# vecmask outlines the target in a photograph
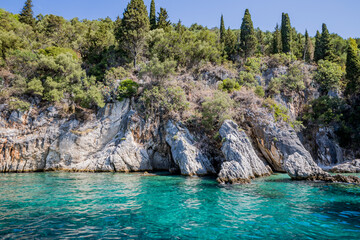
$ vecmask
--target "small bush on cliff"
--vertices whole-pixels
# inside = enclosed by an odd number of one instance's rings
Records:
[[[239,74],[239,81],[240,85],[248,86],[249,87],[253,87],[257,85],[258,85],[258,83],[255,78],[255,74],[250,72],[245,71],[241,71]]]
[[[32,94],[36,95],[43,96],[44,87],[43,86],[41,80],[40,80],[36,78],[32,79],[27,85],[27,91]]]
[[[262,86],[257,86],[254,91],[256,95],[262,98],[265,96],[265,92]]]
[[[212,98],[206,98],[204,102],[202,104],[203,111],[202,112],[202,118],[204,126],[209,130],[220,127],[224,120],[233,118],[232,117],[232,115],[231,110],[234,105],[234,101],[232,100],[228,94],[217,90]]]
[[[177,65],[177,62],[173,60],[166,60],[162,63],[156,56],[151,60],[147,63],[148,64],[142,66],[142,68],[140,72],[140,76],[142,76],[145,74],[149,74],[150,76],[159,80],[163,80],[175,73],[175,69]]]
[[[288,109],[284,106],[280,104],[277,104],[273,99],[267,98],[264,102],[264,107],[268,108],[273,114],[274,117],[276,121],[280,121],[289,122]]]
[[[226,91],[230,93],[237,90],[240,90],[241,88],[238,82],[235,81],[237,80],[231,79],[224,79],[219,85],[219,89],[223,91]]]
[[[24,112],[30,109],[30,103],[24,101],[17,98],[11,98],[9,104],[9,109],[12,110],[16,110]]]
[[[180,87],[161,87],[155,86],[150,89],[145,90],[143,94],[140,99],[140,100],[144,105],[147,115],[152,115],[157,114],[164,115],[169,113],[173,111],[181,112],[187,109],[189,104],[186,99],[185,91]]]
[[[295,63],[290,65],[287,71],[287,73],[278,77],[272,78],[269,84],[268,90],[269,94],[274,95],[278,94],[281,92],[289,93],[293,92],[297,92],[301,91],[305,89],[305,86],[304,82],[305,76],[301,68],[300,64]]]
[[[117,98],[120,102],[121,101],[125,98],[129,98],[133,96],[137,93],[139,85],[134,81],[130,79],[126,79],[126,80],[121,81],[119,86],[117,90],[117,94],[118,94]]]

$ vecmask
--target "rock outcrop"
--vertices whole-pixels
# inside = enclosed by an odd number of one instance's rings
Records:
[[[335,166],[330,169],[330,172],[339,173],[360,173],[360,159],[355,159],[357,160],[353,160],[353,161],[341,164]]]
[[[315,179],[319,177],[327,176],[328,174],[321,169],[314,161],[310,153],[306,150],[293,129],[286,124],[277,123],[273,121],[266,121],[266,116],[260,117],[259,116],[255,117],[254,113],[248,113],[252,120],[253,129],[252,127],[253,134],[256,139],[259,148],[264,156],[275,171],[287,172],[292,179],[302,180],[303,179]]]
[[[232,121],[226,120],[223,124],[219,131],[220,135],[223,140],[222,148],[221,149],[223,153],[225,160],[221,165],[221,169],[218,175],[217,181],[221,183],[245,183],[256,177],[267,176],[271,175],[272,171],[270,167],[267,163],[262,161],[257,155],[248,137],[244,131],[240,131],[238,125]]]
[[[316,134],[316,139],[317,157],[316,162],[317,160],[318,165],[322,167],[326,167],[341,163],[345,162],[344,161],[343,153],[341,148],[338,144],[336,140],[336,137],[334,133],[331,129],[325,128],[320,128],[318,132]]]
[[[166,141],[170,147],[173,160],[179,168],[182,175],[200,175],[215,174],[215,170],[207,156],[196,146],[196,142],[193,135],[184,127],[181,124],[175,123],[172,121],[168,121],[166,127]]]
[[[214,146],[205,141],[199,141],[183,124],[170,120],[163,122],[158,118],[145,121],[137,112],[132,109],[130,99],[119,102],[110,103],[96,113],[92,113],[84,120],[78,120],[74,115],[63,117],[54,106],[41,110],[32,110],[22,113],[1,114],[0,119],[0,172],[20,172],[61,170],[65,171],[112,172],[127,172],[138,171],[167,170],[174,173],[179,172],[183,175],[214,175],[218,172],[218,181],[222,183],[245,183],[256,177],[266,176],[272,174],[272,170],[286,172],[294,179],[301,180],[318,180],[332,182],[344,182],[360,183],[360,179],[355,177],[338,176],[332,176],[318,167],[307,150],[303,146],[294,130],[287,125],[274,121],[266,115],[257,115],[249,111],[246,118],[251,126],[247,134],[238,128],[237,124],[232,121],[225,121],[219,132],[223,140],[221,153],[208,150]],[[359,163],[355,162],[353,166],[345,165],[337,169],[357,169]],[[254,142],[257,149],[251,143]]]
[[[71,117],[67,118],[58,116],[57,108],[51,107],[33,117],[28,113],[12,113],[8,120],[0,118],[0,172],[51,171],[55,170],[70,171],[104,172],[109,171],[123,172],[161,170],[168,170],[172,172],[180,171],[184,175],[200,175],[215,174],[216,172],[209,159],[197,146],[193,135],[181,124],[169,121],[165,127],[158,123],[150,123],[143,120],[135,111],[131,110],[130,99],[124,101],[108,104],[96,114],[92,114],[89,120],[81,121]]]

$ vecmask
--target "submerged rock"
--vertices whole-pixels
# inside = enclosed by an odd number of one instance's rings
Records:
[[[200,175],[215,174],[215,170],[207,156],[196,146],[196,142],[193,135],[191,135],[189,131],[179,123],[175,123],[171,120],[167,122],[166,129],[166,141],[169,145],[171,149],[172,158],[175,163],[179,168],[182,175]]]
[[[220,171],[218,175],[217,181],[221,183],[245,183],[256,177],[272,175],[272,171],[268,164],[264,162],[259,158],[254,150],[252,145],[248,137],[244,131],[239,131],[238,125],[232,121],[226,120],[223,124],[219,131],[220,135],[224,142],[221,149],[223,153],[226,161],[222,163]]]

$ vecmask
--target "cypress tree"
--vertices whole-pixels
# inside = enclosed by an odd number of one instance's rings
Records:
[[[120,45],[129,55],[129,56],[133,61],[135,68],[136,64],[137,58],[143,49],[144,41],[146,35],[149,31],[150,25],[147,10],[143,0],[131,0],[124,12],[119,31],[118,38]]]
[[[316,62],[323,58],[322,48],[321,35],[319,31],[318,30],[315,36],[315,44],[314,59]]]
[[[225,39],[225,30],[226,32],[224,22],[223,15],[221,15],[220,30],[220,42],[223,43],[224,43]]]
[[[176,24],[175,29],[180,35],[182,35],[186,29],[182,24],[181,20],[179,19],[178,23]]]
[[[246,9],[241,27],[240,40],[240,48],[245,58],[251,57],[254,53],[256,49],[257,44],[257,40],[256,38],[252,20],[251,21],[251,16],[248,9]]]
[[[32,2],[32,0],[26,0],[26,1],[22,10],[19,16],[19,21],[26,24],[33,26],[35,25],[35,20],[33,16],[33,12],[32,7],[33,7]]]
[[[332,54],[331,49],[331,45],[330,40],[331,42],[331,37],[327,28],[326,24],[323,24],[322,26],[321,43],[322,51],[321,49],[322,56],[321,54],[321,59],[325,59],[330,60],[329,58],[331,58]]]
[[[356,93],[356,94],[360,93],[360,60],[358,47],[356,42],[354,39],[350,38],[349,40],[349,44],[347,52],[346,69],[346,79],[348,84],[347,85],[347,93],[349,94]]]
[[[290,21],[290,19],[287,13],[283,13],[282,16],[281,32],[282,44],[282,51],[285,53],[290,53],[292,49],[291,50],[292,38],[292,29]]]
[[[156,28],[156,16],[155,1],[153,0],[151,1],[150,10],[150,17],[149,15],[150,22],[150,26],[151,30],[157,29]]]
[[[282,50],[281,35],[278,24],[277,24],[275,28],[275,32],[273,34],[273,38],[272,53],[275,54],[280,53]]]
[[[235,57],[236,52],[236,48],[237,38],[234,32],[229,27],[225,33],[224,34],[224,49],[226,53],[229,60],[233,60],[234,55]]]
[[[313,51],[313,45],[310,37],[307,30],[306,30],[305,34],[305,38],[304,53],[304,57],[303,55],[304,61],[309,62],[311,62],[313,59],[314,51],[313,53],[314,49]]]
[[[157,27],[160,28],[165,29],[163,30],[168,30],[171,24],[169,20],[168,19],[169,17],[167,12],[165,8],[160,8],[160,12],[157,14],[159,14],[158,19]]]

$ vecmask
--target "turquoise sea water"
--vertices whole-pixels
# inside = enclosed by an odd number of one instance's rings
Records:
[[[27,174],[0,174],[0,239],[42,239],[64,238],[73,239],[77,238],[102,239],[264,239],[360,239],[360,187],[352,185],[299,182],[290,181],[286,175],[277,175],[257,180],[248,185],[224,186],[217,184],[213,178],[196,178],[176,176],[144,176],[140,174],[84,173],[31,173]]]

